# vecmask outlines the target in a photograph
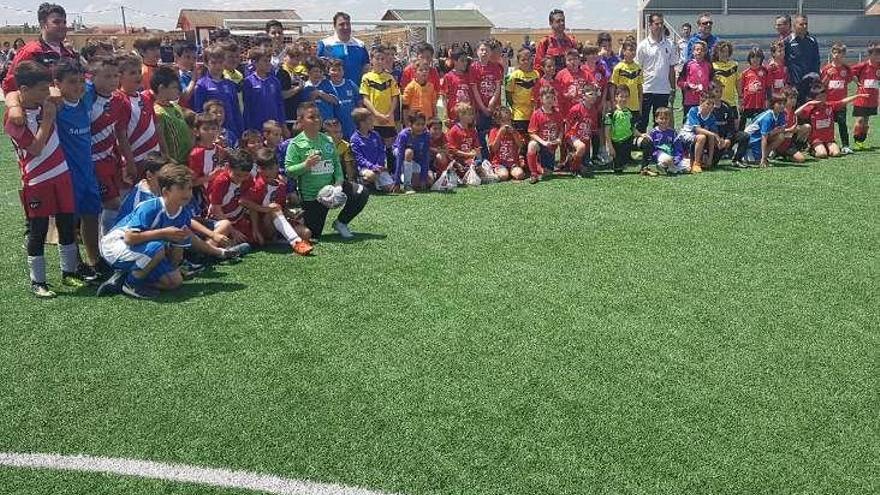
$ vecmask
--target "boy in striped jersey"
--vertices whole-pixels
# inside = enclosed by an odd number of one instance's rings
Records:
[[[164,151],[165,147],[162,136],[158,131],[151,93],[138,92],[142,79],[140,58],[132,55],[124,55],[119,57],[120,87],[114,96],[125,101],[123,119],[126,124],[125,131],[130,147],[128,155],[124,155],[125,161],[135,164],[146,157],[150,151]],[[126,181],[132,186],[138,178],[127,177]]]

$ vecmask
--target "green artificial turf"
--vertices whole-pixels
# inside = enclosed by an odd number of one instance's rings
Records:
[[[780,166],[765,170],[726,170],[676,178],[602,175],[593,180],[557,179],[535,185],[507,184],[467,189],[457,193],[374,198],[352,228],[370,235],[348,243],[329,235],[307,260],[278,252],[253,254],[237,265],[222,265],[154,303],[60,289],[57,300],[37,301],[28,292],[16,166],[4,136],[0,177],[0,303],[0,451],[82,453],[240,469],[417,495],[557,495],[607,493],[876,493],[880,484],[880,397],[878,383],[880,309],[880,153],[868,152],[802,167]],[[0,468],[0,494],[172,493],[176,494],[241,493],[186,485],[103,476]],[[58,285],[57,253],[50,247],[50,281]]]

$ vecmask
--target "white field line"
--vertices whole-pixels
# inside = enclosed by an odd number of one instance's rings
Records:
[[[293,479],[244,471],[234,471],[222,469],[121,458],[109,458],[80,455],[70,456],[57,454],[0,452],[0,466],[24,468],[101,473],[212,486],[233,489],[241,489],[280,495],[392,495],[386,493],[355,487]]]

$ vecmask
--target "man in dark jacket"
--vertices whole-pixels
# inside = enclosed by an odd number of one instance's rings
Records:
[[[785,41],[785,64],[787,68],[789,83],[798,90],[798,107],[806,102],[810,95],[811,86],[819,76],[820,66],[820,58],[817,40],[808,33],[808,21],[806,15],[797,15],[794,19],[794,31]]]

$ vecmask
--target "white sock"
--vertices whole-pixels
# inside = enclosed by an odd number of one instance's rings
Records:
[[[79,253],[77,244],[73,243],[74,244],[60,245],[58,247],[60,257],[60,261],[62,272],[69,273],[76,272],[79,262]]]
[[[30,277],[32,282],[41,283],[46,284],[46,265],[44,256],[28,256],[27,260],[30,272]]]
[[[284,216],[280,214],[273,217],[273,224],[278,232],[282,234],[288,243],[292,244],[300,240],[299,236],[291,225]]]
[[[104,208],[100,215],[100,236],[102,237],[108,233],[111,230],[117,219],[118,214],[118,210],[112,209]]]
[[[403,178],[405,187],[411,187],[412,183],[412,176],[414,172],[415,166],[412,161],[403,161]]]

